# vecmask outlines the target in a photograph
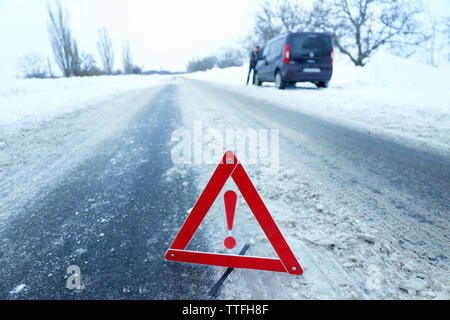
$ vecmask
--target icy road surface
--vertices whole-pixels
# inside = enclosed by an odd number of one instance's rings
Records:
[[[165,263],[164,254],[185,218],[184,214],[196,197],[191,175],[170,183],[163,179],[164,172],[171,167],[169,142],[172,130],[181,120],[179,108],[175,99],[177,89],[173,84],[167,86],[129,93],[119,101],[108,101],[87,109],[46,122],[40,129],[35,128],[22,139],[38,140],[33,147],[44,148],[46,161],[38,166],[42,153],[35,154],[35,168],[30,168],[25,178],[19,170],[10,179],[3,177],[0,207],[4,217],[0,233],[0,299],[157,299],[204,298],[212,284],[212,269]],[[72,265],[80,268],[82,289],[67,290],[67,268]],[[64,147],[58,148],[61,136],[66,137]],[[38,192],[32,191],[34,183],[39,183]],[[32,199],[24,199],[29,191],[33,193]],[[86,126],[83,130],[74,130],[79,125]],[[65,169],[58,178],[59,168]],[[13,142],[11,135],[6,142]],[[42,140],[45,135],[50,141]]]
[[[148,89],[131,91],[120,97],[36,123],[24,125],[18,129],[3,129],[0,162],[0,297],[8,299],[61,298],[165,299],[206,298],[208,290],[226,269],[221,268],[165,262],[162,257],[217,165],[175,165],[171,162],[172,134],[176,129],[193,130],[195,121],[202,121],[204,129],[280,129],[280,170],[272,175],[264,175],[259,165],[243,165],[292,250],[305,270],[302,276],[251,270],[235,270],[225,282],[219,298],[227,299],[336,299],[449,298],[449,265],[450,159],[444,155],[412,148],[390,140],[325,121],[256,97],[249,97],[215,84],[176,77],[171,83]],[[224,252],[223,241],[227,234],[222,192],[230,189],[237,190],[238,198],[233,234],[238,243],[235,252],[250,242],[249,255],[274,257],[274,252],[233,183],[228,181],[189,246],[193,250]],[[66,269],[72,265],[80,266],[82,290],[66,289]]]

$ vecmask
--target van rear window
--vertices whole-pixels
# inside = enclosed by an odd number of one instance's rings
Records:
[[[293,36],[290,40],[290,54],[293,56],[310,56],[311,52],[314,54],[314,57],[323,57],[331,55],[331,39],[329,36],[321,35],[299,35]]]

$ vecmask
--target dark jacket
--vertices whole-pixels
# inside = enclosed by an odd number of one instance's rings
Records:
[[[260,51],[257,53],[254,52],[256,51],[252,51],[250,57],[250,68],[255,68],[255,67],[257,63],[257,61],[261,59],[261,51]]]

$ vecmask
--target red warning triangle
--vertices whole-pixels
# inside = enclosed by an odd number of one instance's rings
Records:
[[[253,269],[281,272],[287,272],[291,274],[302,274],[303,270],[288,245],[241,164],[240,164],[232,151],[227,151],[191,212],[172,244],[165,255],[166,260],[216,266]],[[184,250],[186,247],[230,176],[231,176],[280,259],[224,254],[219,254]]]

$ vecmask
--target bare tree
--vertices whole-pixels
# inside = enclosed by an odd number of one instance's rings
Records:
[[[129,42],[128,40],[123,42],[122,53],[122,62],[124,74],[131,74],[133,70],[133,67],[132,56]]]
[[[28,78],[44,78],[47,76],[46,67],[44,60],[39,54],[35,53],[31,53],[26,55],[20,59],[18,66],[18,70],[21,77]]]
[[[313,26],[312,23],[313,16],[310,10],[306,7],[304,3],[301,6],[299,1],[279,1],[275,9],[275,13],[276,17],[280,20],[282,27],[282,32],[312,31]]]
[[[51,64],[50,59],[51,58],[47,57],[47,73],[49,78],[55,78],[55,76],[53,72]]]
[[[440,26],[439,22],[434,17],[430,17],[429,23],[428,34],[428,40],[421,45],[419,49],[422,55],[427,63],[432,66],[437,66],[437,62],[438,58],[437,59],[438,51],[442,50],[445,44],[440,41],[438,33],[440,33]]]
[[[216,63],[218,68],[225,68],[237,66],[242,66],[245,58],[246,56],[240,51],[236,49],[228,47],[229,48],[222,48],[219,53],[218,53],[216,58],[217,62]]]
[[[55,12],[49,4],[47,6],[49,17],[48,26],[48,30],[56,63],[65,77],[69,77],[73,75],[73,67],[77,65],[71,60],[74,58],[72,34],[69,24],[69,15],[67,10],[63,10],[60,2],[56,0],[56,8]]]
[[[328,7],[323,4],[325,0],[315,0],[310,2],[291,0],[282,0],[272,1],[266,0],[260,4],[254,14],[255,22],[252,32],[253,36],[246,40],[249,45],[244,47],[248,50],[253,50],[256,43],[264,44],[269,40],[283,33],[289,32],[312,31],[321,30],[323,23],[328,17]]]
[[[268,0],[264,1],[255,13],[255,24],[253,30],[253,32],[256,36],[258,40],[264,43],[281,33],[282,27],[277,20],[276,11],[273,4]]]
[[[97,47],[102,63],[104,70],[106,74],[111,75],[112,73],[114,61],[114,53],[112,47],[112,40],[110,35],[107,29],[103,26],[104,27],[99,28],[99,38],[97,42]]]
[[[423,11],[422,6],[420,1],[409,1],[399,0],[395,1],[379,0],[337,0],[332,5],[332,14],[324,25],[325,29],[329,29],[333,30],[333,36],[335,44],[341,52],[348,56],[355,65],[359,66],[363,66],[367,63],[370,56],[380,48],[387,45],[394,46],[401,46],[404,48],[409,45],[416,45],[427,38],[421,29],[417,18]]]
[[[189,61],[187,66],[186,68],[187,72],[191,72],[204,71],[212,69],[217,63],[217,57],[210,55],[211,56],[204,57],[200,59],[194,59],[194,58]]]
[[[74,76],[80,76],[81,74],[81,58],[78,51],[78,46],[76,41],[74,39],[72,43],[71,58],[71,74]]]
[[[332,3],[328,0],[314,0],[312,3],[311,11],[308,13],[309,17],[308,23],[310,24],[308,28],[307,26],[305,31],[324,31],[331,32],[333,29],[328,22],[334,16],[333,7],[329,4]]]
[[[95,59],[93,55],[85,53],[82,53],[80,57],[80,62],[81,60],[80,67],[80,75],[83,76],[92,76],[101,75],[102,71],[97,67]]]
[[[446,40],[445,40],[447,51],[447,61],[450,62],[450,18],[448,15],[446,18],[445,25],[445,29],[444,33]]]
[[[417,50],[428,64],[436,67],[440,64],[446,61],[450,61],[450,17],[437,17],[433,15],[429,15],[425,23],[427,27],[426,31],[427,39],[417,47]]]

